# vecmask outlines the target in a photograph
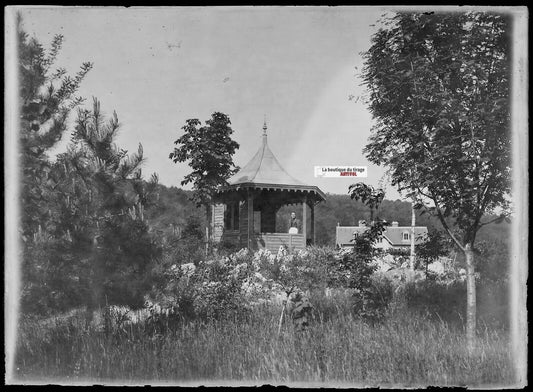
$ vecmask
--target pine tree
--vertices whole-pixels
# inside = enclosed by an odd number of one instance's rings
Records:
[[[64,168],[63,181],[60,191],[56,192],[58,206],[63,201],[68,206],[60,221],[65,222],[62,231],[71,233],[73,251],[77,253],[78,270],[80,286],[90,310],[110,304],[122,304],[132,306],[142,306],[144,292],[148,289],[150,261],[158,255],[159,248],[149,232],[147,223],[144,219],[144,208],[150,201],[156,188],[158,179],[155,173],[148,183],[143,181],[140,167],[144,159],[141,144],[136,153],[129,155],[127,151],[120,148],[114,143],[120,126],[115,112],[107,122],[101,112],[98,100],[94,98],[92,111],[79,109],[72,143],[67,153],[58,156],[57,169]]]
[[[84,100],[75,95],[82,81],[93,66],[91,62],[84,62],[75,76],[69,76],[62,67],[53,71],[52,67],[64,41],[62,35],[55,36],[48,51],[43,48],[36,38],[30,38],[23,28],[20,13],[17,18],[19,77],[20,138],[22,171],[22,187],[21,191],[23,216],[22,221],[22,230],[25,241],[40,230],[44,230],[48,215],[46,204],[51,183],[49,179],[50,165],[46,153],[57,144],[66,129],[69,113]]]
[[[90,62],[84,62],[75,76],[69,76],[64,68],[52,69],[63,44],[63,36],[56,34],[49,49],[45,50],[36,38],[30,38],[24,30],[22,18],[18,13],[17,18],[17,40],[19,84],[19,128],[21,175],[21,209],[22,213],[20,230],[23,242],[23,254],[21,268],[23,282],[22,289],[22,311],[45,312],[51,308],[67,307],[76,302],[76,296],[62,277],[70,275],[69,269],[72,265],[67,258],[56,258],[55,255],[62,253],[66,244],[64,238],[55,236],[49,232],[53,227],[54,210],[51,206],[56,184],[51,176],[52,166],[46,153],[58,143],[67,127],[67,122],[70,112],[84,100],[75,95],[82,81],[93,66]]]

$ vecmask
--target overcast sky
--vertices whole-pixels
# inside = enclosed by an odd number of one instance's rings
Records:
[[[146,176],[157,171],[162,184],[178,186],[190,169],[186,164],[175,164],[168,158],[187,118],[197,118],[204,122],[215,111],[225,112],[231,119],[235,139],[241,146],[234,158],[237,165],[244,166],[259,148],[264,116],[267,120],[269,146],[288,173],[306,183],[319,186],[325,192],[345,194],[354,178],[314,178],[314,165],[368,165],[368,183],[378,187],[385,171],[367,161],[361,152],[370,134],[372,119],[360,97],[364,92],[356,75],[362,66],[361,52],[369,48],[371,35],[378,29],[373,25],[386,10],[378,7],[238,7],[132,8],[97,7],[89,8],[30,7],[22,9],[25,29],[47,48],[55,34],[63,34],[65,40],[56,65],[65,67],[72,75],[85,60],[95,64],[83,82],[80,91],[90,105],[92,95],[100,100],[103,111],[110,115],[115,109],[122,125],[118,145],[133,152],[141,142],[147,159],[143,170]],[[391,186],[384,182],[388,200],[401,197]],[[68,138],[67,134],[57,151],[63,151]]]

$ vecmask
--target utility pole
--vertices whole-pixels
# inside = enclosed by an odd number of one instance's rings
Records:
[[[416,218],[414,205],[416,204],[412,200],[411,205],[412,214],[411,219],[411,241],[410,262],[410,266],[411,270],[414,270],[415,266],[415,230]]]

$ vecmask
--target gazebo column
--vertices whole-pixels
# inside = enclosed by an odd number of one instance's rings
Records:
[[[316,238],[315,231],[316,227],[315,226],[315,204],[313,201],[310,205],[311,213],[311,232],[312,244],[315,245],[316,245]]]
[[[304,248],[306,247],[307,241],[307,197],[305,194],[304,197],[302,205],[303,207],[302,224],[303,244]]]
[[[247,209],[248,218],[247,227],[247,243],[248,249],[252,249],[252,245],[254,229],[254,221],[253,200],[253,193],[248,190]]]

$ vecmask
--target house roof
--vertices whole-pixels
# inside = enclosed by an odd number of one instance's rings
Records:
[[[266,123],[263,128],[262,143],[258,151],[246,165],[234,175],[228,179],[229,186],[220,188],[223,190],[229,189],[250,188],[269,189],[278,190],[292,190],[308,192],[313,194],[320,199],[325,200],[325,194],[317,187],[306,184],[288,174],[278,161],[270,149],[267,142]]]
[[[351,226],[336,226],[336,243],[340,245],[353,244],[354,233],[361,234],[368,229],[367,227]]]
[[[410,245],[410,240],[403,240],[403,232],[411,233],[411,226],[386,226],[383,236],[392,246],[406,246]],[[336,226],[336,243],[340,245],[349,244],[353,244],[352,238],[353,240],[354,233],[361,234],[368,230],[368,226]],[[415,244],[419,244],[423,242],[423,238],[428,232],[427,227],[421,226],[415,226]]]
[[[393,245],[397,246],[406,245],[410,245],[410,240],[403,240],[403,233],[408,232],[410,235],[411,231],[411,226],[388,226],[384,232],[383,231],[383,236]],[[415,226],[415,244],[419,244],[423,242],[423,238],[428,232],[427,227]]]

